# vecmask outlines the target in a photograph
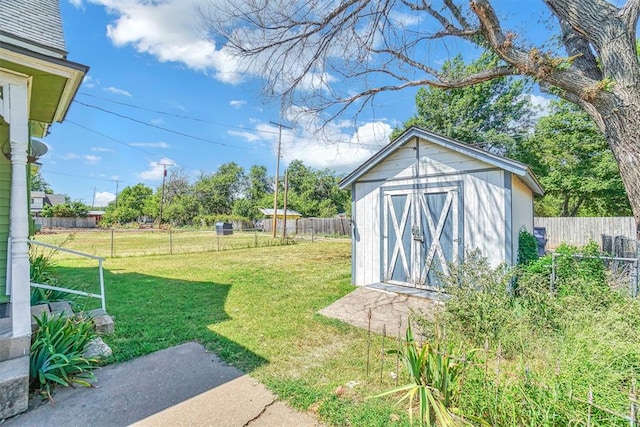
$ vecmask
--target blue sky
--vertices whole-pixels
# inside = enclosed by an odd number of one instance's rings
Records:
[[[247,170],[254,164],[267,166],[270,174],[275,174],[278,128],[269,122],[282,122],[294,128],[283,132],[281,173],[290,161],[297,159],[314,168],[328,168],[340,173],[352,170],[386,144],[392,128],[409,118],[414,112],[414,89],[382,95],[376,102],[377,107],[360,113],[355,121],[347,117],[331,122],[324,140],[315,133],[317,121],[297,123],[280,116],[279,103],[269,103],[260,96],[260,82],[237,74],[235,61],[202,36],[193,0],[165,0],[157,3],[144,0],[61,0],[61,9],[69,60],[90,66],[90,70],[63,123],[56,123],[44,141],[50,150],[41,160],[41,173],[54,190],[91,205],[95,197],[96,206],[103,205],[115,197],[116,190],[141,182],[154,188],[161,184],[163,163],[170,169],[182,169],[194,179],[202,172],[211,173],[224,163],[234,161]],[[452,42],[448,51],[432,52],[433,61],[440,63],[463,48]],[[506,15],[517,13],[516,2],[500,2],[506,4]],[[530,9],[519,19],[520,25],[535,16],[535,9]]]

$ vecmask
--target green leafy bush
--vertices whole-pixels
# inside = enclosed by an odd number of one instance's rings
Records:
[[[447,327],[468,337],[477,346],[482,346],[486,338],[492,341],[500,338],[503,328],[509,328],[512,318],[513,295],[509,291],[513,274],[505,266],[491,267],[486,259],[481,254],[479,250],[467,252],[464,264],[457,266],[451,266],[450,275],[442,278],[446,290],[452,297],[447,303],[447,308],[444,316]]]
[[[30,386],[50,398],[52,385],[68,386],[74,384],[90,386],[89,380],[96,380],[90,370],[99,364],[99,359],[85,358],[83,354],[89,342],[96,336],[91,322],[84,318],[72,318],[59,315],[52,316],[45,312],[40,317],[36,318],[38,329],[32,336],[32,343],[30,351]]]
[[[537,240],[533,234],[522,228],[519,233],[518,242],[518,265],[527,265],[539,258],[538,251],[538,244]]]

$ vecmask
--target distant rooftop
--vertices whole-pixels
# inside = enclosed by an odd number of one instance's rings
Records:
[[[274,209],[270,208],[262,208],[258,210],[264,214],[264,215],[269,216],[273,216]],[[286,210],[288,216],[302,216],[299,212],[289,209]],[[276,215],[284,215],[284,210],[282,209],[277,209],[277,211]]]
[[[66,53],[60,9],[58,0],[0,0],[0,42],[7,42],[7,37],[34,44]],[[20,44],[23,48],[25,43],[20,43]]]

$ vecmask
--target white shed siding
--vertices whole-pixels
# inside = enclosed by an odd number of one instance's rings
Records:
[[[356,196],[355,203],[355,223],[356,230],[354,242],[355,246],[355,273],[353,279],[355,285],[363,285],[379,281],[381,268],[380,265],[381,242],[379,230],[379,225],[381,220],[380,203],[380,182],[366,182],[364,183],[356,183],[354,187]]]
[[[527,231],[532,232],[533,222],[533,203],[532,205],[533,194],[530,188],[523,183],[517,176],[512,176],[512,207],[513,245],[513,257],[512,262],[514,265],[517,261],[518,243],[518,237],[520,229],[524,227]]]
[[[382,271],[385,258],[383,247],[386,241],[382,233],[385,226],[383,215],[384,209],[382,197],[385,191],[400,191],[413,188],[420,189],[437,187],[460,188],[461,192],[456,204],[460,210],[461,232],[457,255],[463,257],[466,250],[479,249],[493,267],[503,262],[515,263],[517,255],[517,234],[522,224],[529,230],[533,225],[532,189],[512,172],[504,169],[489,157],[473,156],[464,151],[464,146],[452,149],[437,142],[420,139],[417,147],[414,138],[396,148],[353,181],[354,199],[353,209],[355,222],[353,284],[361,286],[384,280]]]
[[[506,231],[503,220],[505,213],[504,190],[501,186],[503,182],[503,171],[493,170],[467,174],[459,174],[416,179],[403,179],[381,182],[359,182],[355,184],[356,200],[355,213],[357,232],[355,243],[355,265],[354,284],[362,286],[382,280],[382,250],[381,246],[383,239],[381,233],[381,195],[382,188],[415,184],[419,186],[438,184],[446,185],[457,182],[462,182],[463,194],[463,250],[479,248],[493,266],[504,261]]]
[[[464,175],[464,242],[465,250],[479,249],[488,259],[490,264],[495,266],[504,261],[506,232],[504,220],[505,216],[505,203],[506,191],[503,186],[504,180],[503,176],[504,172],[500,170],[494,170]]]

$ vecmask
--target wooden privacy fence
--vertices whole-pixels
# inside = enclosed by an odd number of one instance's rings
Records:
[[[582,246],[587,244],[592,240],[600,243],[602,240],[602,235],[617,236],[624,236],[628,238],[636,238],[636,231],[635,222],[633,217],[534,217],[534,227],[544,227],[546,230],[546,236],[548,240],[546,250],[553,250],[562,243],[566,243],[577,246]]]
[[[34,217],[35,222],[43,227],[58,228],[96,228],[96,217],[66,217],[62,218],[50,217]]]
[[[351,236],[351,218],[301,218],[299,219],[286,221],[287,235],[307,235],[330,236]],[[272,220],[265,219],[263,223],[263,228],[266,233],[272,231]],[[283,226],[283,220],[277,220],[276,230],[281,231]]]

